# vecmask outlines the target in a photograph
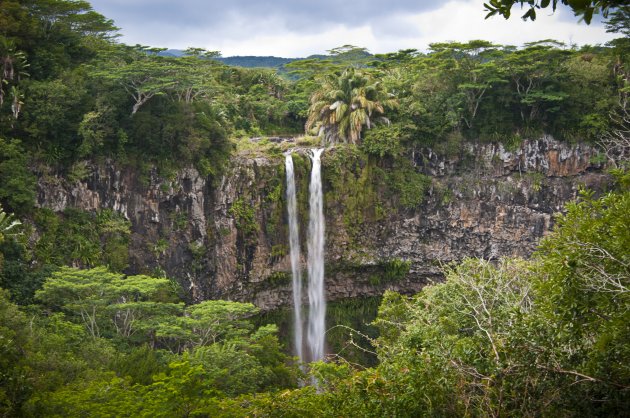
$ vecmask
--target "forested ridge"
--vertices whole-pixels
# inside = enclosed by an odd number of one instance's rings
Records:
[[[426,52],[411,49],[377,55],[348,44],[323,55],[289,62],[280,69],[232,67],[216,60],[220,52],[191,47],[181,57],[165,56],[163,49],[117,42],[115,24],[80,0],[0,0],[0,382],[0,416],[573,416],[624,416],[630,408],[630,181],[627,169],[630,148],[628,7],[614,7],[608,17],[609,30],[621,36],[605,45],[573,46],[547,39],[519,47],[482,41],[432,43]],[[416,207],[422,199],[427,179],[412,167],[409,156],[424,146],[449,156],[470,143],[501,143],[507,150],[546,133],[568,142],[586,142],[602,150],[597,158],[611,169],[611,182],[600,195],[586,190],[557,217],[557,225],[530,259],[467,260],[444,267],[445,280],[409,297],[390,292],[384,294],[371,332],[348,330],[350,350],[366,353],[345,358],[343,352],[326,362],[300,366],[279,337],[278,327],[250,303],[212,300],[194,304],[183,287],[160,271],[129,275],[130,221],[107,207],[93,213],[70,208],[59,214],[36,205],[37,180],[61,175],[71,183],[86,180],[88,163],[108,161],[134,168],[142,180],[154,170],[167,179],[184,167],[194,167],[211,183],[220,179],[232,154],[245,151],[280,156],[283,150],[265,137],[300,137],[299,143],[344,146],[376,167],[397,167],[395,185],[401,207]],[[243,231],[252,225],[252,208],[241,202],[229,208]],[[396,259],[390,270],[404,275],[405,263]],[[166,243],[158,241],[151,249],[158,255]]]

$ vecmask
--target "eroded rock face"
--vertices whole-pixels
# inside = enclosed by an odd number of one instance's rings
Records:
[[[544,137],[538,140],[526,141],[514,150],[507,150],[501,145],[468,145],[463,152],[451,157],[440,156],[427,149],[416,151],[411,157],[416,170],[430,176],[432,181],[423,202],[418,208],[389,210],[374,219],[358,223],[349,223],[342,191],[335,190],[332,182],[326,182],[327,161],[334,156],[335,150],[327,151],[323,158],[323,171],[327,196],[332,196],[326,203],[326,292],[329,300],[380,294],[386,289],[415,293],[430,280],[440,280],[440,264],[468,257],[495,259],[507,255],[528,256],[553,224],[553,215],[568,201],[575,198],[581,185],[602,191],[609,180],[600,166],[591,163],[596,151],[584,144],[570,145]],[[133,170],[116,166],[113,162],[90,166],[90,175],[85,181],[69,184],[64,178],[50,177],[40,179],[38,205],[58,212],[70,207],[91,211],[109,207],[132,222],[129,273],[152,273],[159,270],[178,280],[193,300],[220,298],[253,302],[264,310],[292,303],[287,242],[283,157],[250,158],[235,156],[221,179],[205,179],[193,168],[182,169],[171,179],[160,178],[155,171],[143,177]],[[302,169],[296,168],[299,199],[303,208],[306,204],[309,163],[304,157]],[[410,263],[409,274],[387,280],[386,261],[403,260]],[[301,234],[305,232],[306,219],[301,219]]]

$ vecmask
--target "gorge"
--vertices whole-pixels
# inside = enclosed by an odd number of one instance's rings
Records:
[[[467,257],[478,257],[493,260],[505,255],[529,256],[538,241],[553,225],[553,215],[568,201],[576,197],[580,186],[604,191],[609,179],[595,149],[585,144],[569,144],[546,137],[524,141],[512,150],[492,143],[467,144],[450,156],[427,148],[414,150],[407,158],[411,171],[375,165],[359,152],[350,148],[330,148],[322,157],[323,173],[324,213],[337,215],[326,218],[326,293],[329,301],[362,296],[381,295],[386,288],[410,294],[441,277],[440,265]],[[137,171],[108,162],[89,165],[89,174],[84,180],[73,182],[58,176],[41,177],[38,184],[38,205],[61,214],[70,207],[93,212],[107,207],[131,221],[131,238],[129,244],[129,272],[144,273],[160,270],[183,285],[192,301],[221,298],[252,302],[265,311],[292,305],[294,297],[290,278],[293,260],[289,250],[285,194],[285,157],[281,154],[235,155],[221,178],[202,178],[194,168],[181,169],[171,178],[162,178],[153,170],[144,182]],[[311,170],[306,148],[295,147],[296,212],[303,231],[307,231],[309,174]],[[416,207],[399,207],[401,196],[418,197],[420,202]],[[413,173],[424,176],[416,189],[405,189]],[[402,185],[393,183],[402,172]]]

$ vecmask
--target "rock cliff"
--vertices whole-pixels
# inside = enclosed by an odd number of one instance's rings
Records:
[[[418,149],[406,159],[413,172],[426,175],[424,185],[405,192],[422,194],[417,204],[403,205],[395,187],[385,180],[398,168],[386,162],[378,162],[335,148],[326,151],[322,160],[326,195],[326,292],[329,300],[381,294],[386,288],[406,292],[417,291],[430,280],[439,280],[441,264],[467,257],[494,259],[506,255],[529,256],[553,223],[553,213],[560,211],[564,204],[575,197],[582,186],[604,190],[609,180],[600,164],[595,163],[597,151],[586,145],[561,143],[549,137],[525,141],[510,151],[497,144],[468,144],[449,156],[440,155],[428,149]],[[107,208],[117,211],[132,222],[132,237],[129,249],[130,273],[150,273],[161,271],[179,281],[193,300],[220,298],[253,302],[265,310],[291,303],[284,191],[284,159],[280,154],[273,156],[234,156],[221,178],[204,178],[193,168],[182,169],[172,178],[160,178],[155,170],[143,178],[135,170],[118,166],[112,162],[88,165],[90,175],[84,180],[72,183],[63,178],[50,176],[39,180],[38,205],[58,212],[70,207],[91,211]],[[303,149],[295,153],[298,194],[302,226],[306,225],[309,161]],[[404,173],[395,180],[404,191],[406,180]]]

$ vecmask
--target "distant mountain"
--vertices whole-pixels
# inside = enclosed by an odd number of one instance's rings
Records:
[[[229,57],[222,57],[212,58],[227,65],[252,68],[255,67],[276,68],[280,68],[284,65],[291,62],[303,58],[286,58],[271,56],[233,56]],[[175,57],[180,57],[184,55],[184,51],[176,49],[169,49],[158,53],[162,56]]]
[[[183,50],[173,49],[167,49],[167,50],[159,52],[158,55],[160,56],[175,57],[179,57],[184,55],[184,54]]]
[[[306,59],[324,59],[331,58],[331,56],[318,54],[309,56],[306,58],[287,58],[271,56],[235,56],[211,58],[227,65],[233,66],[253,68],[274,68],[285,72],[283,66],[291,62]],[[177,49],[170,49],[159,52],[157,55],[169,57],[180,57],[184,55],[184,51]],[[369,58],[371,55],[367,53],[360,53],[359,55],[364,55]],[[342,61],[347,58],[344,57],[340,59]]]
[[[228,65],[244,67],[256,67],[279,68],[286,64],[302,58],[285,58],[270,56],[234,56],[230,57],[225,57],[215,58],[215,59]]]

